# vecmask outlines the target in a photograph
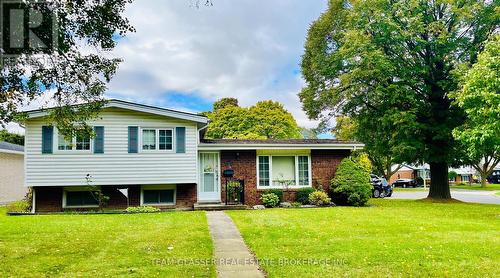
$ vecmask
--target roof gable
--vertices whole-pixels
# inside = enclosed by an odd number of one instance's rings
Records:
[[[169,109],[146,105],[135,103],[119,100],[112,99],[105,104],[104,108],[118,108],[141,112],[163,116],[185,120],[205,124],[208,122],[208,119],[204,116],[192,113]],[[27,111],[29,118],[33,118],[42,117],[48,115],[47,109],[42,109],[40,110]]]

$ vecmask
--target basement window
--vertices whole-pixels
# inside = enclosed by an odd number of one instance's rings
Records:
[[[174,205],[176,201],[176,192],[175,187],[166,185],[168,186],[144,186],[141,192],[141,205]]]
[[[98,207],[99,205],[98,196],[98,192],[90,191],[86,190],[84,191],[80,191],[68,190],[64,192],[64,207],[69,208]]]

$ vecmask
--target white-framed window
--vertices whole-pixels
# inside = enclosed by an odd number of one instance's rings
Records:
[[[146,185],[141,187],[141,205],[151,205],[155,206],[162,205],[176,205],[176,185]]]
[[[258,187],[262,189],[265,188],[301,187],[308,187],[312,186],[311,175],[311,161],[309,155],[259,155],[257,158],[257,173]]]
[[[141,128],[141,147],[142,151],[150,151],[154,150],[167,151],[173,151],[173,128]]]
[[[159,136],[159,143],[158,145],[160,150],[172,150],[173,148],[173,130],[171,129],[160,129],[158,130]]]
[[[461,178],[462,182],[470,182],[470,176],[468,175],[462,175]]]
[[[91,140],[89,136],[76,136],[75,138],[75,142],[76,150],[90,150],[90,142]]]
[[[156,130],[154,129],[142,129],[142,149],[145,150],[155,150],[156,148]]]
[[[93,191],[88,189],[76,187],[77,188],[65,188],[63,191],[63,208],[90,208],[99,207],[99,194],[97,191]]]
[[[73,136],[69,142],[62,134],[61,134],[57,131],[56,130],[57,134],[57,137],[56,135],[57,141],[55,142],[56,146],[56,150],[59,152],[74,151],[83,151],[90,152],[91,150],[91,140],[90,136]]]
[[[67,141],[62,134],[58,134],[58,146],[57,150],[72,150],[72,142]]]

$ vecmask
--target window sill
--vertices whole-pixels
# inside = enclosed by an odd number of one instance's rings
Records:
[[[53,152],[55,153],[53,154],[92,154],[92,151],[90,150],[57,150]]]
[[[63,209],[70,208],[68,209],[75,208],[99,208],[99,205],[84,205],[80,206],[63,206]]]
[[[310,188],[313,186],[311,185],[292,185],[287,187],[281,186],[257,186],[258,191],[259,190],[274,189],[295,189],[306,188]]]
[[[173,150],[141,150],[140,153],[158,153],[173,152]]]

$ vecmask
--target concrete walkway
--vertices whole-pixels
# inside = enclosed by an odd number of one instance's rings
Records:
[[[231,277],[243,278],[264,277],[266,276],[259,270],[258,264],[246,245],[243,240],[238,230],[229,216],[222,211],[207,211],[206,213],[211,235],[215,249],[215,257],[217,273],[217,276],[222,278]]]

